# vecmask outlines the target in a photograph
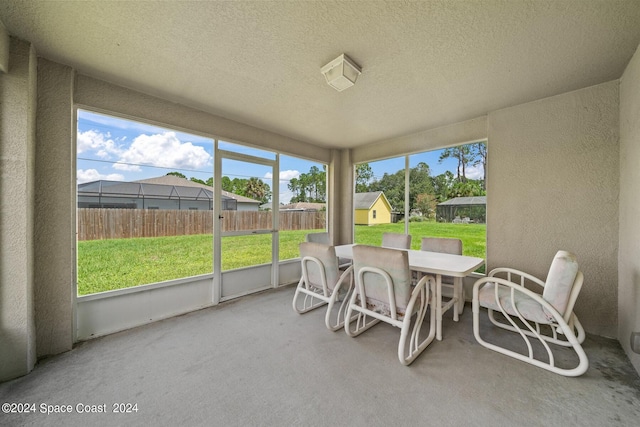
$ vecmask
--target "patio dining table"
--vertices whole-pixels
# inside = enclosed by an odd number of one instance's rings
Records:
[[[442,340],[442,314],[452,307],[454,307],[454,321],[458,321],[458,317],[462,309],[458,310],[458,303],[461,308],[464,303],[461,295],[454,291],[453,297],[443,307],[442,300],[442,276],[451,276],[461,284],[464,277],[483,265],[485,261],[481,258],[417,250],[407,250],[408,256],[409,266],[411,270],[434,275],[436,280],[436,288],[432,300],[432,310],[435,306],[436,332],[436,340]],[[340,258],[353,259],[353,244],[341,245],[335,247],[336,255]]]

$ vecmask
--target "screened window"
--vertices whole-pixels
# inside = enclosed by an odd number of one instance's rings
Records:
[[[453,237],[462,239],[464,255],[486,258],[486,191],[485,187],[487,154],[486,141],[479,141],[473,143],[400,157],[356,165],[356,193],[354,197],[355,243],[380,245],[382,233],[386,231],[401,233],[407,232],[412,235],[412,249],[419,249],[422,237]],[[391,214],[386,218],[382,214],[388,202]],[[365,219],[367,210],[371,210],[370,223]],[[409,185],[408,196],[405,191],[407,172]]]
[[[207,138],[84,110],[78,110],[77,133],[77,274],[78,296],[203,274],[212,273],[213,265],[212,261],[213,141]]]
[[[77,277],[78,296],[214,273],[214,203],[219,203],[222,242],[220,246],[221,271],[251,267],[272,262],[272,244],[278,244],[279,261],[299,257],[298,245],[309,232],[326,232],[326,165],[226,141],[221,141],[81,109],[77,113]],[[216,202],[214,192],[214,155],[221,152],[221,198]],[[272,239],[272,219],[278,215],[278,242]],[[274,207],[273,198],[277,185],[280,202]]]
[[[324,164],[295,157],[282,155],[280,159],[280,175],[279,179],[280,197],[280,204],[278,208],[280,213],[280,250],[279,255],[280,261],[299,257],[299,243],[304,242],[307,234],[312,233],[327,232],[327,223],[326,219],[327,209],[327,166]]]

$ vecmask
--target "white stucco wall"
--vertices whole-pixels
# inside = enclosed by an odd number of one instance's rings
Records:
[[[0,276],[0,381],[26,374],[32,369],[36,360],[36,344],[33,299],[33,264],[34,258],[33,235],[34,162],[36,103],[36,58],[34,48],[28,43],[11,38],[9,52],[9,69],[7,74],[0,73]]]
[[[631,332],[640,332],[640,46],[623,75],[620,85],[620,208],[619,259],[618,332],[620,341],[637,371],[640,372],[640,355],[631,351],[629,341]]]
[[[38,86],[36,167],[35,230],[35,292],[37,352],[38,357],[60,353],[71,349],[73,344],[73,307],[75,267],[75,178],[73,172],[75,168],[75,154],[71,142],[76,128],[72,106],[72,96],[74,73],[71,68],[43,59],[38,59]]]
[[[74,94],[74,102],[80,105],[117,114],[134,119],[139,119],[162,126],[169,126],[192,133],[200,133],[232,142],[236,141],[255,146],[274,150],[286,154],[319,161],[326,163],[330,162],[330,150],[230,120],[188,107],[85,76],[78,74]]]
[[[333,150],[333,158],[330,167],[334,168],[335,176],[330,175],[329,198],[328,212],[329,230],[334,244],[349,244],[354,242],[354,231],[353,226],[354,214],[353,195],[355,191],[354,172],[353,163],[351,158],[352,150],[344,149],[342,150]]]
[[[487,117],[483,116],[473,119],[424,131],[409,135],[382,141],[353,149],[351,155],[353,163],[368,162],[381,159],[445,148],[485,139],[487,135]]]
[[[8,72],[9,68],[8,63],[9,65],[9,57],[10,37],[3,24],[0,20],[0,72]]]
[[[588,332],[609,337],[617,337],[617,292],[619,131],[618,80],[592,87],[490,113],[488,117],[488,152],[489,158],[487,190],[487,250],[488,270],[500,266],[515,267],[545,279],[554,254],[561,249],[575,252],[586,280],[576,305],[576,312]]]

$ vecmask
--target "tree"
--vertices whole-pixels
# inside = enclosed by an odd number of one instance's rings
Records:
[[[385,173],[381,179],[373,181],[369,186],[369,191],[382,191],[391,205],[393,211],[400,212],[404,212],[404,170],[400,170],[392,174]]]
[[[458,162],[456,176],[450,170],[432,178],[430,166],[422,162],[409,170],[409,210],[418,210],[424,215],[431,215],[438,203],[457,197],[486,195],[485,180],[476,180],[467,178],[466,173],[470,165],[476,166],[482,165],[486,178],[487,151],[485,142],[475,142],[475,143],[449,148],[442,151],[439,161],[441,163],[448,158],[455,158]],[[405,170],[402,169],[394,173],[386,173],[378,180],[374,179],[372,170],[368,163],[357,164],[355,170],[356,192],[383,191],[392,206],[393,210],[403,212],[405,204],[404,195]]]
[[[410,210],[417,209],[418,196],[422,194],[428,194],[432,195],[434,192],[432,180],[430,176],[430,168],[425,162],[421,162],[415,167],[410,169],[409,178],[409,202]]]
[[[304,196],[305,201],[312,202],[312,177],[308,174],[302,173],[299,177],[300,188]]]
[[[418,194],[416,202],[415,209],[422,213],[423,216],[433,218],[431,217],[435,217],[436,208],[438,202],[435,196],[431,194],[423,193],[425,194]]]
[[[445,159],[449,158],[453,158],[457,160],[457,180],[464,183],[467,179],[466,174],[466,169],[467,165],[471,162],[472,158],[471,149],[469,145],[462,145],[460,146],[444,149],[440,156],[439,161],[441,164]]]
[[[326,202],[326,170],[321,170],[316,166],[312,166],[308,173],[303,173],[298,176],[298,178],[291,178],[287,186],[294,194],[295,195],[291,198],[290,203],[303,202],[307,202],[322,203]]]
[[[482,186],[486,191],[487,157],[487,148],[485,142],[478,142],[471,145],[471,152],[473,156],[473,166],[482,165],[483,171],[483,175]]]
[[[311,198],[312,202],[321,203],[326,201],[326,173],[323,169],[322,171],[316,166],[311,166],[309,173],[310,190],[314,196]]]
[[[231,179],[227,176],[222,176],[221,180],[221,184],[222,190],[229,192],[232,192],[233,186]]]
[[[455,182],[451,189],[451,197],[465,197],[480,196],[487,195],[483,187],[483,181],[479,180],[469,180],[465,182]]]
[[[368,163],[362,163],[356,165],[355,181],[356,193],[361,193],[370,191],[369,186],[370,181],[373,179],[374,175],[372,170]]]
[[[252,177],[245,181],[244,196],[257,200],[261,201],[261,203],[266,203],[271,199],[271,194],[270,187],[260,179]]]
[[[246,187],[246,183],[247,181],[246,179],[236,178],[232,178],[234,179],[230,181],[230,189],[225,191],[228,191],[234,194],[245,196],[247,196],[245,191]]]
[[[179,172],[175,171],[165,174],[168,176],[171,175],[179,177],[185,179],[187,179],[187,177],[183,174]]]
[[[210,177],[206,182],[201,179],[194,177],[188,178],[183,174],[180,172],[174,171],[166,174],[168,176],[175,176],[180,178],[187,179],[192,182],[210,186],[212,187],[213,185],[213,177]]]
[[[451,171],[445,171],[444,173],[437,176],[432,179],[433,186],[435,195],[439,202],[445,201],[451,198],[450,194],[451,194],[453,186],[455,182],[455,177]]]
[[[393,211],[404,212],[405,202],[405,170],[402,169],[392,174],[385,173],[381,179],[371,182],[365,191],[383,191],[392,206]],[[409,170],[409,207],[410,211],[416,209],[418,195],[423,194],[434,194],[434,190],[430,173],[430,168],[426,163],[422,162]]]
[[[302,202],[306,201],[305,197],[305,193],[301,186],[301,184],[298,178],[290,178],[288,185],[288,189],[294,193],[294,196],[291,198],[290,203]]]

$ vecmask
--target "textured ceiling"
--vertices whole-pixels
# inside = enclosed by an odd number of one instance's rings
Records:
[[[38,55],[74,67],[82,73],[294,138],[327,147],[353,147],[481,116],[488,112],[619,78],[640,42],[640,0],[501,1],[347,2],[107,2],[27,1],[4,0],[0,4],[0,19],[11,34],[33,43]],[[327,85],[319,68],[344,52],[362,67],[362,74],[354,87],[338,93]]]

